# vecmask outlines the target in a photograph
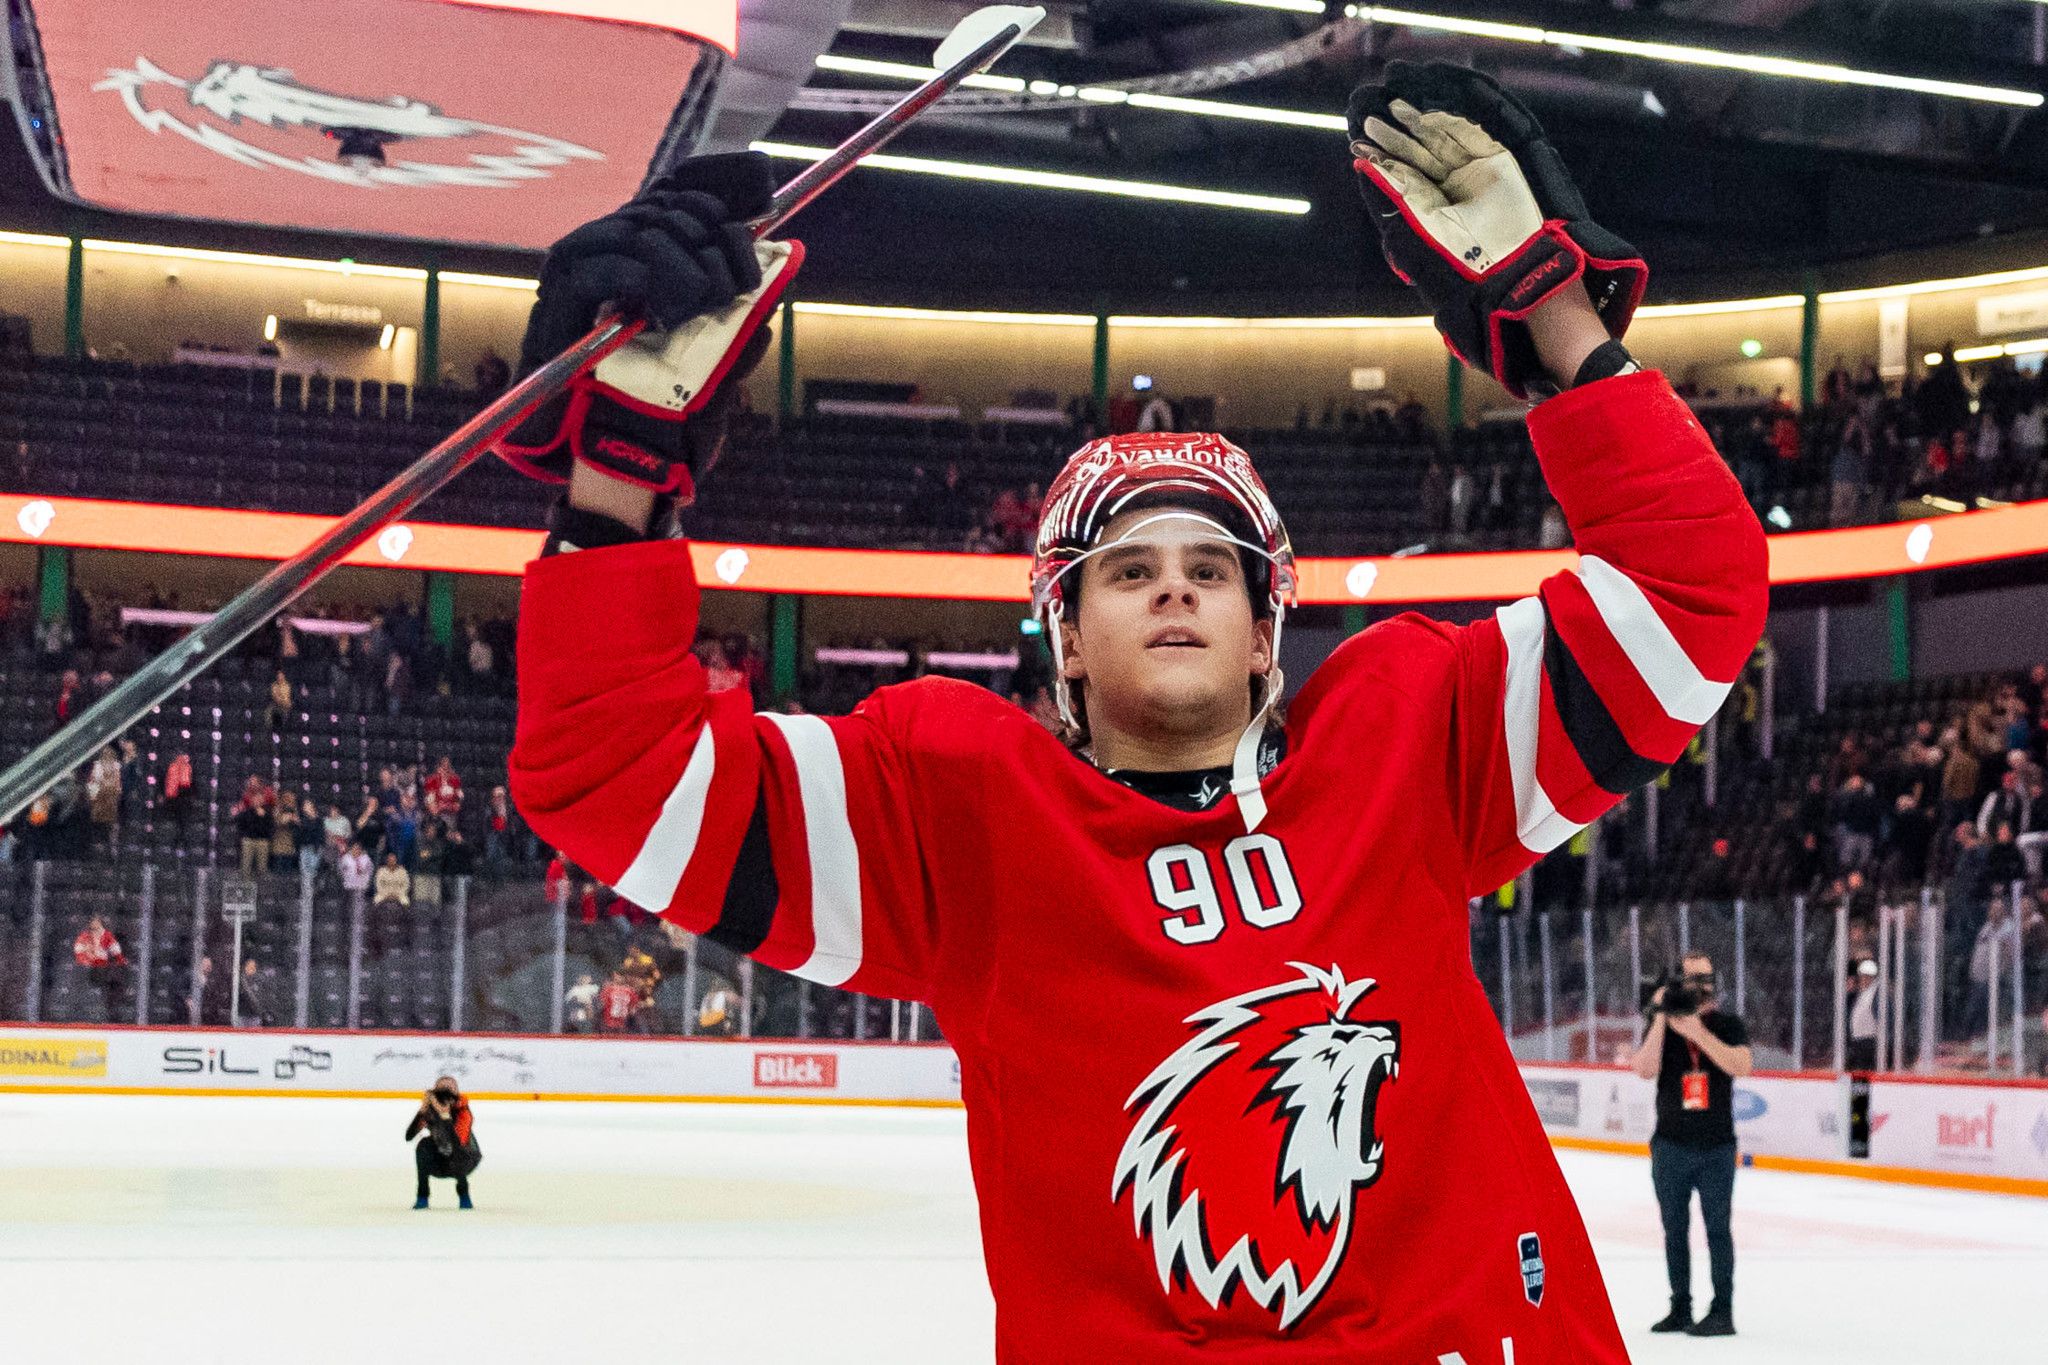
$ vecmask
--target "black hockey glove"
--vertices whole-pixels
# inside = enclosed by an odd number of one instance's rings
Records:
[[[1644,291],[1648,268],[1632,246],[1590,221],[1583,197],[1532,113],[1490,78],[1467,68],[1440,62],[1418,64],[1389,62],[1380,83],[1362,86],[1352,95],[1346,115],[1361,187],[1390,266],[1422,295],[1447,343],[1464,361],[1491,374],[1518,398],[1549,386],[1524,319],[1536,306],[1576,281],[1585,289],[1611,337],[1621,338]]]
[[[607,306],[647,319],[647,329],[517,426],[499,446],[499,453],[521,471],[548,482],[565,483],[576,459],[686,505],[723,448],[734,393],[768,347],[769,329],[763,325],[802,259],[799,242],[756,242],[745,222],[767,210],[774,188],[767,158],[755,152],[687,159],[618,211],[576,229],[549,250],[522,346],[521,373],[530,373],[587,333]]]

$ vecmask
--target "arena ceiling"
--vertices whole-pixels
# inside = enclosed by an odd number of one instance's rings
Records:
[[[1049,0],[1050,19],[1000,70],[1029,84],[1023,92],[983,89],[914,129],[893,150],[912,159],[996,168],[997,183],[865,169],[809,210],[798,231],[811,246],[804,293],[849,301],[1132,311],[1399,311],[1408,305],[1368,239],[1340,133],[1325,126],[1354,84],[1393,58],[1466,60],[1497,76],[1543,116],[1601,219],[1645,249],[1666,298],[1794,287],[1808,269],[1832,277],[1871,254],[2048,229],[2048,5],[2035,0],[1553,0],[1506,4],[1413,0],[1398,9],[1296,0]],[[965,0],[741,0],[739,53],[726,67],[710,135],[715,145],[829,146],[909,79],[873,63],[918,67]],[[1269,212],[1005,184],[1016,169],[1302,201],[1307,212]],[[78,212],[58,206],[11,144],[0,161],[0,226],[43,226]],[[220,230],[166,222],[156,239],[219,245]],[[479,249],[456,254],[480,268],[520,268],[518,256]],[[88,227],[100,235],[137,236],[151,227],[98,215]],[[1233,116],[1203,102],[1308,116],[1291,122]],[[554,98],[601,104],[608,92],[565,85]],[[1773,74],[1786,58],[1849,74]],[[304,238],[289,249],[269,230],[270,248],[336,254]],[[420,250],[393,241],[373,254],[405,260]],[[449,239],[510,241],[479,230]]]

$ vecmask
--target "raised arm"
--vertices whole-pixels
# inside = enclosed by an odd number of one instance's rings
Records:
[[[529,367],[584,330],[608,301],[648,315],[652,331],[515,434],[508,458],[527,473],[568,487],[553,511],[544,555],[526,571],[518,640],[520,712],[508,779],[512,795],[535,834],[632,901],[734,950],[824,984],[916,999],[927,995],[934,930],[900,739],[878,707],[847,718],[755,714],[741,691],[712,692],[693,652],[700,598],[687,544],[664,534],[673,507],[686,503],[721,451],[730,391],[766,347],[765,317],[797,254],[792,246],[755,245],[743,224],[765,204],[771,185],[761,157],[715,157],[688,162],[635,204],[572,233],[549,254],[525,349]]]
[[[1660,375],[1640,370],[1620,342],[1648,276],[1633,248],[1598,225],[1532,113],[1488,78],[1455,65],[1394,63],[1352,98],[1349,118],[1360,181],[1389,263],[1425,297],[1449,346],[1518,395],[1543,399],[1528,418],[1535,451],[1581,555],[1578,566],[1546,579],[1537,595],[1502,607],[1491,620],[1463,629],[1428,624],[1456,648],[1452,779],[1472,895],[1494,890],[1670,764],[1720,705],[1762,631],[1769,587],[1764,535],[1740,488],[1697,421]]]

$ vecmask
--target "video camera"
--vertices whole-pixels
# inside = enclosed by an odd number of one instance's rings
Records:
[[[1715,994],[1716,982],[1713,974],[1687,974],[1678,969],[1670,969],[1657,977],[1644,982],[1640,988],[1640,1007],[1646,1018],[1661,1012],[1672,1019],[1697,1015],[1702,1004]],[[1664,992],[1661,1002],[1655,1000],[1660,989]]]

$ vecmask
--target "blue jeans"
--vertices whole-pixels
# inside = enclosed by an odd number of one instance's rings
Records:
[[[1693,1147],[1662,1138],[1651,1140],[1651,1174],[1663,1224],[1667,1267],[1673,1301],[1691,1304],[1689,1223],[1692,1192],[1697,1189],[1709,1252],[1714,1303],[1731,1307],[1734,1255],[1730,1221],[1737,1152],[1733,1143],[1712,1147]]]

